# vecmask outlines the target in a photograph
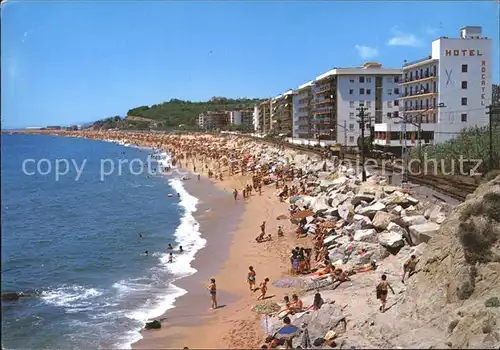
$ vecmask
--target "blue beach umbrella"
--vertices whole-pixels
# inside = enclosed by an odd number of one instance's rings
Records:
[[[277,332],[277,333],[275,337],[279,339],[288,340],[290,340],[299,335],[301,332],[300,328],[297,327],[293,325],[287,325],[283,327]]]

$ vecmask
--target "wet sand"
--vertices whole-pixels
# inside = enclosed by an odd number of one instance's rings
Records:
[[[251,293],[246,280],[249,265],[254,266],[257,274],[257,284],[266,277],[270,278],[268,293],[271,300],[280,301],[285,294],[290,294],[293,290],[276,288],[270,283],[289,273],[288,252],[298,243],[289,220],[275,220],[280,214],[287,214],[288,204],[280,203],[274,194],[275,190],[273,186],[263,187],[263,194],[254,193],[246,202],[241,198],[235,203],[231,194],[233,188],[241,189],[248,180],[246,176],[237,175],[215,183],[215,187],[227,194],[221,198],[214,197],[212,202],[205,192],[209,185],[204,185],[208,179],[202,179],[198,187],[196,177],[186,181],[186,187],[190,193],[203,201],[211,210],[207,213],[198,212],[204,237],[208,240],[207,246],[198,253],[192,265],[199,271],[195,274],[176,283],[189,293],[177,300],[176,307],[165,314],[167,321],[160,330],[142,332],[144,338],[132,346],[137,349],[181,348],[260,348],[265,335],[261,322],[261,317],[250,310],[256,302],[259,292]],[[217,281],[219,305],[225,306],[216,310],[209,310],[210,300],[206,287],[207,281],[212,275]],[[267,223],[267,232],[272,234],[274,240],[264,243],[256,243],[255,238],[260,231],[259,227],[264,219]],[[285,229],[285,237],[279,238],[275,235],[279,224]],[[309,242],[304,239],[298,244],[305,245]],[[237,227],[233,227],[236,220]]]

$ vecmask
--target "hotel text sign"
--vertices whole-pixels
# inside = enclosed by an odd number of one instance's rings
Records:
[[[486,100],[486,61],[484,60],[482,60],[481,65],[481,106],[485,106]]]
[[[456,49],[452,50],[450,49],[446,49],[445,52],[445,56],[482,56],[482,52],[480,50],[476,49]]]

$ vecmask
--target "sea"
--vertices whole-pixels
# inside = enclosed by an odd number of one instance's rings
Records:
[[[175,286],[175,281],[196,272],[191,266],[195,253],[207,244],[202,237],[195,216],[198,200],[187,192],[179,175],[165,176],[160,170],[171,165],[168,153],[111,142],[45,135],[4,134],[1,139],[2,251],[2,292],[23,292],[26,296],[14,301],[2,301],[2,349],[30,348],[72,349],[83,348],[130,348],[131,344],[141,338],[140,331],[148,321],[156,319],[173,306],[175,299],[187,292]],[[174,246],[173,263],[168,262],[168,244]],[[178,246],[183,246],[184,253],[178,253]]]

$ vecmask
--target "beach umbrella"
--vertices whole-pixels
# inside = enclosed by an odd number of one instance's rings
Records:
[[[268,332],[269,334],[268,316],[275,313],[279,312],[281,309],[280,305],[274,302],[270,301],[265,301],[265,302],[258,304],[255,305],[252,309],[252,311],[265,316],[265,324],[266,332]]]
[[[299,335],[300,335],[301,331],[299,327],[292,325],[287,325],[283,327],[276,333],[275,338],[280,339],[287,340],[291,340],[295,337]]]

